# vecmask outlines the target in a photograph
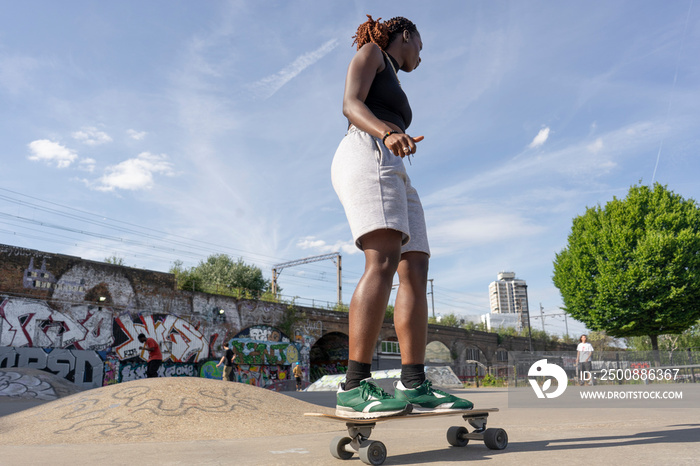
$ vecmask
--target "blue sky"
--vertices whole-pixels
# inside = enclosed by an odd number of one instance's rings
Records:
[[[566,245],[572,219],[590,207],[625,195],[631,184],[659,182],[687,198],[700,199],[700,139],[700,6],[691,1],[439,1],[428,4],[422,1],[155,1],[144,2],[38,1],[7,3],[0,21],[0,243],[100,260],[116,254],[128,265],[166,272],[176,259],[191,267],[212,253],[226,253],[261,267],[267,279],[274,264],[339,251],[343,261],[343,298],[347,303],[362,272],[363,256],[353,247],[348,225],[330,182],[330,162],[347,126],[340,109],[346,68],[355,51],[350,38],[367,14],[386,19],[400,14],[416,22],[424,44],[421,66],[413,73],[400,75],[415,115],[408,134],[425,136],[408,171],[423,200],[433,255],[431,264],[436,314],[478,315],[488,312],[488,286],[500,271],[513,271],[528,283],[531,313],[560,313],[561,297],[551,281],[553,256]],[[301,303],[336,300],[335,264],[325,261],[283,270],[279,282],[285,296],[298,296]],[[563,317],[545,320],[548,332],[563,333]],[[571,333],[584,328],[568,319]]]

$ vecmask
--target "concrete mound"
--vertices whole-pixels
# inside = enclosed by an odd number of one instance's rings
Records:
[[[21,368],[4,368],[0,370],[0,399],[23,400],[43,400],[45,401],[54,400],[75,394],[81,392],[82,388],[68,381],[61,377],[48,372],[35,369]]]
[[[228,439],[325,432],[332,428],[332,424],[303,417],[303,412],[324,412],[332,414],[334,410],[313,405],[276,392],[248,385],[195,377],[174,377],[145,379],[88,390],[23,411],[0,418],[0,443],[5,445],[156,442]]]

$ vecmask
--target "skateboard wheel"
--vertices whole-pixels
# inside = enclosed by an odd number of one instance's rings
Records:
[[[376,441],[367,441],[360,446],[359,453],[360,459],[366,464],[375,465],[379,465],[383,464],[387,456],[387,451],[385,446],[382,442]]]
[[[343,460],[347,460],[353,457],[353,453],[349,451],[344,447],[352,442],[352,438],[339,436],[334,438],[331,442],[330,447],[330,451],[333,457]]]
[[[484,442],[487,448],[494,450],[502,450],[506,448],[508,444],[508,437],[506,431],[502,429],[498,428],[490,428],[485,430],[483,434]]]
[[[450,445],[457,447],[465,447],[469,443],[469,439],[463,437],[468,433],[468,429],[462,426],[453,426],[448,429],[447,434],[447,440]]]

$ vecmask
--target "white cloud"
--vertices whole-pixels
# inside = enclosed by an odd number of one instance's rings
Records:
[[[423,196],[422,201],[424,208],[455,202],[468,194],[477,194],[497,186],[524,186],[524,179],[531,183],[550,183],[553,179],[587,183],[600,176],[607,175],[627,160],[637,158],[640,150],[647,150],[650,145],[657,144],[666,127],[649,122],[642,121],[610,131],[599,137],[604,143],[604,149],[598,153],[589,151],[597,147],[596,142],[590,138],[573,141],[569,144],[553,150],[546,150],[536,157],[521,157],[525,152],[519,154],[506,163],[485,172],[476,173],[472,176]],[[587,152],[592,155],[582,157]]]
[[[305,69],[318,61],[335,48],[338,44],[338,39],[331,39],[316,50],[300,56],[292,63],[280,71],[264,78],[251,85],[250,88],[256,96],[265,99],[269,98],[288,82],[299,74]]]
[[[77,140],[83,143],[91,146],[95,146],[110,142],[113,140],[109,135],[102,131],[101,131],[94,127],[84,127],[82,130],[72,133],[72,137]]]
[[[28,155],[28,159],[34,161],[43,161],[49,164],[54,164],[59,168],[65,168],[70,166],[78,157],[77,153],[71,149],[67,148],[56,142],[44,139],[31,142],[28,146],[33,155]]]
[[[541,129],[530,144],[527,146],[530,148],[536,148],[542,146],[547,140],[549,136],[550,130],[549,126]]]
[[[135,140],[143,140],[147,134],[147,132],[143,131],[137,131],[133,129],[128,129],[127,131],[127,135],[131,138]]]
[[[534,223],[530,220],[522,217],[516,213],[505,213],[483,212],[479,208],[465,207],[459,214],[460,218],[454,218],[454,206],[450,208],[452,218],[442,220],[437,218],[432,219],[430,231],[431,245],[436,253],[440,250],[453,251],[461,245],[480,245],[498,243],[505,241],[520,239],[541,233],[546,229]],[[432,216],[440,216],[440,212],[431,212]]]
[[[137,190],[150,189],[154,183],[154,174],[161,173],[167,175],[172,175],[172,164],[167,161],[167,155],[163,154],[159,155],[143,152],[135,158],[126,160],[116,165],[112,166],[106,168],[105,173],[99,180],[100,185],[94,188],[101,191],[112,191],[116,189]]]
[[[603,143],[602,138],[598,138],[592,143],[587,146],[588,150],[593,153],[595,154],[599,152],[603,149]]]
[[[96,164],[96,160],[92,158],[84,158],[80,160],[78,164],[80,169],[91,173],[94,171]]]
[[[312,249],[317,251],[322,254],[337,252],[341,252],[347,254],[355,254],[361,252],[355,245],[353,241],[337,242],[331,245],[322,240],[316,238],[312,236],[308,236],[299,240],[297,243],[297,247],[304,249]]]

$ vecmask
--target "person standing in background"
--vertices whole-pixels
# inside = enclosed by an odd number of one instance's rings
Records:
[[[585,380],[584,377],[584,371],[590,376],[590,384],[593,385],[592,373],[592,354],[594,350],[593,346],[587,341],[587,335],[581,335],[580,342],[577,347],[577,356],[576,360],[579,374],[579,384],[583,385]]]
[[[302,388],[302,378],[303,372],[302,370],[299,362],[296,362],[296,363],[293,370],[293,374],[295,378],[296,382],[296,390],[301,392]]]
[[[158,370],[162,363],[162,355],[159,344],[152,338],[147,338],[145,334],[142,333],[138,335],[138,339],[143,345],[139,349],[148,351],[147,368],[147,378],[151,378],[158,377]]]
[[[233,371],[233,362],[235,361],[236,357],[232,349],[230,348],[229,343],[225,342],[223,345],[225,352],[220,361],[217,365],[218,368],[224,363],[224,367],[222,376],[222,380],[227,381],[233,381],[231,376]]]

